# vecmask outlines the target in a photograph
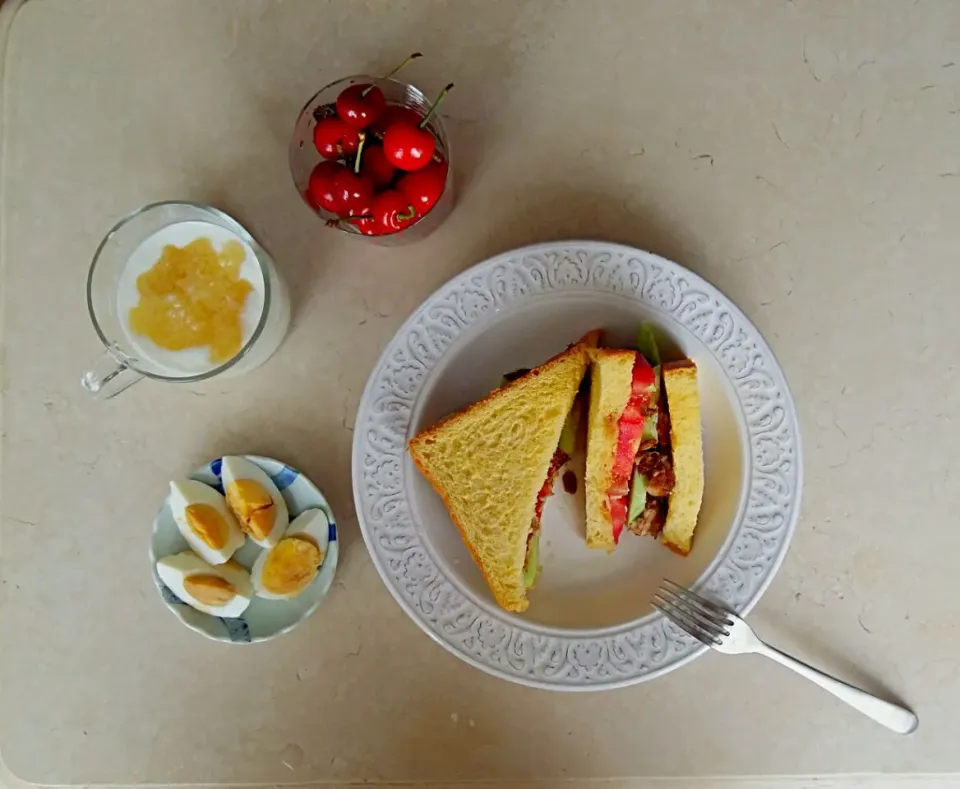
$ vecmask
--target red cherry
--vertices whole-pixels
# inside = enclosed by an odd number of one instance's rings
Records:
[[[372,196],[369,200],[355,203],[350,209],[343,209],[337,213],[342,220],[368,217],[372,217]]]
[[[333,179],[333,192],[339,201],[340,207],[339,212],[354,215],[360,214],[368,208],[374,192],[373,184],[369,178],[355,174],[345,166]]]
[[[397,183],[396,187],[416,210],[418,214],[424,215],[436,205],[444,191],[447,173],[447,165],[445,161],[441,162],[432,161],[423,169],[403,175]]]
[[[348,217],[342,217],[338,219],[331,219],[326,222],[326,227],[334,227],[342,229],[344,225],[354,228],[361,234],[369,236],[384,234],[384,230],[376,223],[375,219],[371,214],[366,216]]]
[[[338,162],[330,161],[322,161],[311,172],[308,185],[308,192],[312,203],[332,213],[339,213],[341,206],[340,198],[336,191],[334,185],[334,180],[339,173],[348,170]]]
[[[363,216],[350,221],[351,224],[358,229],[361,234],[370,236],[382,235],[387,231],[379,224],[374,216]]]
[[[414,222],[418,217],[416,210],[403,194],[395,190],[387,190],[376,195],[373,201],[373,216],[384,232],[393,232],[401,230]]]
[[[388,128],[396,122],[405,122],[417,127],[423,119],[421,115],[413,109],[409,107],[397,105],[389,105],[376,123],[373,124],[371,131],[377,136],[382,138]]]
[[[395,172],[394,168],[387,159],[382,148],[378,146],[367,146],[363,150],[360,168],[361,175],[369,176],[376,188],[384,187],[392,181]]]
[[[447,94],[454,87],[451,82],[441,92],[419,124],[415,125],[403,120],[393,123],[384,133],[383,146],[387,158],[395,167],[408,171],[418,170],[426,166],[432,158],[436,147],[436,140],[432,133],[425,128],[427,123]]]
[[[352,85],[342,91],[338,97],[336,103],[337,112],[341,119],[354,128],[363,129],[376,121],[383,113],[386,108],[386,101],[382,91],[378,86],[367,84]],[[392,76],[413,60],[422,56],[418,51],[410,55],[380,79],[385,80]]]
[[[314,129],[313,136],[314,144],[321,156],[327,159],[336,159],[344,155],[350,155],[356,152],[359,146],[360,138],[360,132],[337,117],[331,117],[318,122]]]
[[[377,120],[386,108],[386,102],[383,92],[376,86],[369,84],[357,84],[344,89],[339,95],[336,101],[336,107],[338,115],[345,123],[357,129],[363,129]]]
[[[414,171],[425,167],[430,161],[436,148],[436,140],[431,132],[405,122],[396,122],[388,128],[383,139],[384,152],[389,162],[397,168],[407,171]]]

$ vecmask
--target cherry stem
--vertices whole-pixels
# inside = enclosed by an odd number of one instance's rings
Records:
[[[366,139],[366,134],[362,132],[359,135],[359,142],[353,170],[355,175],[360,173],[361,159]]]
[[[416,216],[416,210],[413,205],[409,205],[407,212],[403,213],[399,213],[396,215],[396,219],[402,221],[406,221],[412,219]]]
[[[415,52],[410,55],[396,67],[380,78],[385,80],[391,77],[413,60],[422,57],[422,53],[418,52]],[[365,98],[375,86],[371,84],[361,92],[361,97]]]
[[[419,125],[419,128],[424,128],[427,124],[429,120],[439,106],[450,90],[454,87],[454,83],[450,83],[446,86],[445,86],[436,99],[430,107],[427,113]]]

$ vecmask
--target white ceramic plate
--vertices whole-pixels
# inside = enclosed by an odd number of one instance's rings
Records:
[[[154,582],[167,608],[187,627],[214,640],[230,643],[252,643],[269,640],[292,630],[313,613],[329,590],[337,567],[339,543],[336,522],[332,511],[324,496],[310,480],[297,470],[279,461],[259,456],[243,455],[265,471],[280,491],[288,508],[291,521],[307,509],[321,509],[328,518],[328,545],[317,577],[301,594],[290,600],[271,600],[255,597],[240,618],[217,617],[197,610],[182,602],[160,579],[156,571],[157,559],[187,550],[189,546],[177,527],[169,505],[169,495],[165,500],[155,520],[149,554]],[[221,459],[217,458],[188,476],[223,492],[220,474]],[[248,538],[233,558],[249,570],[262,549]]]
[[[802,478],[800,437],[792,397],[772,352],[743,313],[710,284],[676,264],[641,250],[600,242],[565,242],[530,246],[489,259],[453,279],[427,299],[391,340],[367,383],[357,418],[352,458],[356,508],[363,536],[383,580],[405,611],[432,637],[463,660],[502,678],[543,688],[577,690],[617,687],[657,677],[701,653],[705,648],[664,620],[649,603],[664,576],[712,595],[742,613],[750,609],[767,587],[785,554],[798,515]],[[497,387],[504,372],[541,363],[592,328],[604,328],[606,345],[633,347],[642,321],[656,325],[665,359],[690,356],[699,367],[705,454],[705,494],[693,551],[683,559],[653,541],[626,533],[613,555],[584,547],[582,491],[571,497],[558,482],[546,505],[541,536],[541,573],[525,614],[515,615],[499,610],[440,501],[408,457],[407,442],[414,434]]]

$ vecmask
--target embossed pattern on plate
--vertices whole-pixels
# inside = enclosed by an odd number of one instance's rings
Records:
[[[724,547],[695,586],[745,614],[770,583],[787,549],[798,516],[802,481],[802,462],[799,429],[791,394],[777,361],[755,327],[734,304],[709,283],[675,263],[646,252],[615,244],[577,241],[536,245],[506,253],[477,265],[451,280],[426,300],[395,335],[371,374],[360,404],[355,430],[352,465],[355,502],[362,534],[379,573],[398,602],[423,630],[460,658],[492,674],[519,683],[549,689],[584,690],[616,687],[651,679],[679,666],[706,649],[656,614],[614,628],[586,631],[546,628],[481,606],[438,566],[412,516],[405,458],[412,418],[425,381],[456,340],[499,310],[537,296],[591,291],[628,296],[694,335],[714,355],[731,383],[747,429],[747,499]]]

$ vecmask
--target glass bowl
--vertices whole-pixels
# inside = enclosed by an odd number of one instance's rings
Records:
[[[336,114],[335,103],[338,95],[346,88],[355,84],[374,84],[382,90],[388,105],[406,106],[425,116],[432,102],[415,86],[397,80],[363,75],[357,75],[338,80],[322,88],[304,106],[297,119],[289,152],[290,169],[297,191],[310,210],[324,220],[336,222],[338,216],[315,205],[309,197],[308,186],[310,175],[316,165],[324,160],[314,146],[313,131],[318,121]],[[423,239],[437,228],[451,211],[454,200],[452,152],[447,131],[441,118],[435,112],[426,125],[437,140],[437,151],[448,161],[447,175],[442,196],[429,212],[410,225],[398,231],[372,236],[365,235],[349,222],[337,222],[329,225],[340,231],[383,245],[396,245],[409,243]]]

